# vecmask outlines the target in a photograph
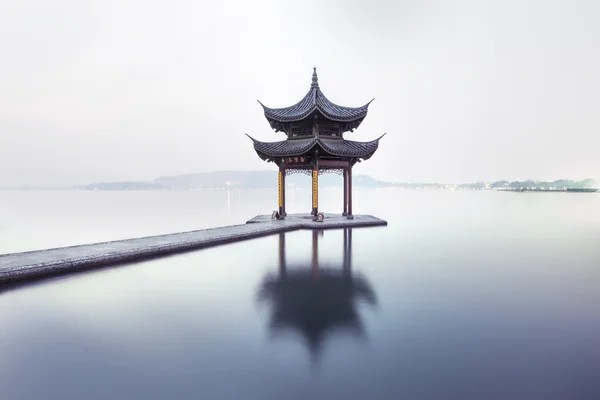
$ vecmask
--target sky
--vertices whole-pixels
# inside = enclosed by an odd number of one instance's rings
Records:
[[[282,141],[286,136],[271,130],[256,99],[273,108],[296,103],[309,90],[313,66],[318,68],[320,88],[331,101],[348,106],[359,106],[376,97],[362,126],[345,138],[365,142],[386,133],[375,156],[355,167],[355,173],[392,181],[457,183],[479,181],[600,177],[600,2],[593,0],[402,1],[316,0],[293,1],[261,0],[220,1],[62,0],[1,0],[0,11],[0,185],[70,185],[119,180],[149,180],[159,176],[227,170],[261,170],[277,168],[260,160],[245,132],[262,141]]]

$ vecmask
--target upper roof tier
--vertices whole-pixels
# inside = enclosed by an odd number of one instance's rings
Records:
[[[299,102],[291,106],[282,108],[268,108],[259,101],[264,110],[266,118],[271,122],[271,126],[276,130],[282,130],[282,124],[300,121],[308,117],[315,111],[319,111],[323,116],[332,121],[347,123],[352,123],[344,125],[348,127],[348,130],[354,130],[367,115],[369,105],[373,100],[362,106],[358,107],[349,107],[337,105],[329,100],[320,90],[316,68],[314,68],[310,90]]]

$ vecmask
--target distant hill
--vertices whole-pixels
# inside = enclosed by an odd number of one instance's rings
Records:
[[[0,190],[53,190],[62,189],[97,190],[167,190],[224,189],[228,188],[241,189],[277,189],[277,171],[266,171],[223,171],[160,177],[150,181],[139,181],[102,182],[76,187],[33,187],[25,186],[0,188]],[[580,181],[562,179],[550,182],[528,180],[524,181],[499,181],[491,183],[483,182],[459,184],[419,183],[402,183],[381,181],[367,175],[353,175],[353,188],[389,188],[422,189],[492,190],[517,190],[522,189],[557,190],[599,188],[600,182],[593,179],[587,179]],[[310,189],[311,179],[308,174],[298,173],[286,177],[287,186],[291,188],[303,188]],[[324,188],[343,188],[343,182],[342,175],[332,174],[324,174],[319,176],[319,187]]]
[[[163,190],[168,188],[156,183],[149,182],[105,182],[103,183],[96,183],[80,187],[80,189],[89,190]]]
[[[214,172],[160,177],[148,182],[105,182],[95,183],[79,187],[76,189],[91,190],[182,190],[205,189],[224,189],[228,188],[245,189],[277,189],[277,171],[218,171]],[[395,184],[378,180],[366,175],[358,175],[353,177],[353,184],[355,188],[381,188],[394,186]],[[287,187],[306,188],[311,188],[311,176],[299,173],[286,176]],[[324,188],[343,187],[343,179],[341,175],[331,174],[319,175],[319,187]]]
[[[168,176],[156,178],[153,182],[171,189],[184,190],[203,188],[271,188],[277,186],[277,173],[274,171],[217,171],[217,172],[190,174],[174,176]]]
[[[153,182],[165,187],[178,190],[184,190],[204,188],[228,188],[251,189],[272,189],[277,187],[277,171],[220,171],[219,172],[192,174],[157,178]],[[391,186],[394,184],[377,180],[367,175],[358,175],[353,178],[354,187],[369,188],[378,188]],[[311,176],[299,173],[286,176],[286,183],[289,187],[310,188],[311,184]],[[320,187],[343,187],[343,179],[341,175],[331,174],[319,175],[319,183]]]

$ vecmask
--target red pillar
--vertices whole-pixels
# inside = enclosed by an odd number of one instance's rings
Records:
[[[284,218],[284,182],[285,168],[282,166],[279,167],[278,178],[278,211],[280,218]]]
[[[348,213],[347,218],[349,219],[353,219],[352,208],[352,167],[351,165],[348,169]]]
[[[316,219],[318,212],[318,183],[319,171],[318,158],[316,158],[313,165],[312,176],[312,214]]]
[[[282,209],[283,213],[282,214],[283,216],[287,216],[286,207],[286,183],[285,185],[286,179],[286,171],[284,167],[282,177]]]
[[[348,168],[343,168],[343,211],[342,215],[347,217],[348,213]]]

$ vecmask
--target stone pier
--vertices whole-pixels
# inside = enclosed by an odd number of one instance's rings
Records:
[[[324,222],[315,222],[309,214],[290,214],[283,220],[272,220],[270,215],[260,215],[253,218],[245,224],[171,234],[122,240],[75,246],[0,255],[0,284],[13,281],[33,279],[53,275],[80,271],[115,264],[136,261],[186,251],[235,242],[278,233],[304,229],[321,229],[352,228],[387,225],[387,221],[368,215],[355,215],[355,219],[349,220],[341,215],[326,215]]]

